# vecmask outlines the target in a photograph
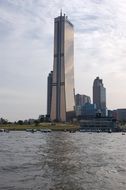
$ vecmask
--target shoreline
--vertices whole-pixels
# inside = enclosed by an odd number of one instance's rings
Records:
[[[32,129],[30,130],[34,129],[38,131],[42,130],[43,129],[49,129],[53,131],[63,131],[67,130],[65,131],[75,130],[79,130],[80,126],[79,128],[79,125],[67,124],[52,124],[54,125],[49,124],[45,123],[47,124],[43,123],[45,124],[34,125],[36,124],[30,125],[24,125],[10,124],[0,125],[0,129],[3,129],[11,131],[25,131],[29,129]]]
[[[22,124],[24,125],[14,124],[1,124],[0,127],[0,132],[2,132],[2,130],[6,132],[9,131],[31,131],[29,130],[34,131],[32,130],[37,131],[48,130],[55,131],[74,132],[78,131],[82,132],[101,133],[107,132],[109,131],[105,131],[99,130],[101,131],[95,130],[89,130],[91,129],[86,130],[82,128],[81,129],[79,124],[70,124],[56,123],[50,124],[52,123],[41,123],[37,125],[33,124],[28,125]],[[120,132],[126,132],[126,128],[117,128],[111,133]]]

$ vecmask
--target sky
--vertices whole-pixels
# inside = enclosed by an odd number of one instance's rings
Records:
[[[108,109],[126,108],[126,17],[126,0],[74,0],[70,1],[66,0],[4,0],[0,0],[0,117],[13,121],[21,119],[36,118],[42,114],[46,114],[47,100],[47,75],[52,70],[53,64],[53,49],[54,27],[54,18],[59,16],[60,10],[62,9],[74,26],[74,64],[75,86],[75,93],[85,94],[90,96],[92,100],[92,88],[94,79],[98,76],[103,80],[104,87],[106,88],[107,106]]]

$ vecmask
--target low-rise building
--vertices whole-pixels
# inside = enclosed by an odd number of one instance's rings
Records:
[[[81,120],[80,123],[80,129],[84,130],[85,131],[104,131],[106,132],[110,130],[112,131],[116,131],[115,130],[117,126],[116,125],[116,121],[112,119],[114,118],[105,117],[102,117],[100,118],[93,118],[88,120],[84,119],[86,120]]]
[[[117,109],[117,120],[120,121],[126,121],[126,109]]]
[[[90,117],[95,117],[96,115],[96,105],[94,104],[88,103],[83,104],[85,105],[77,106],[76,111],[76,115],[78,116],[87,117],[85,118]]]

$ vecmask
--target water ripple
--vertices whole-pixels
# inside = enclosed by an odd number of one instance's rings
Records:
[[[125,153],[126,145],[125,140],[120,133],[115,133],[111,134],[103,133],[99,134],[95,133],[90,134],[86,133],[75,133],[53,132],[49,134],[42,134],[38,132],[34,134],[23,132],[12,132],[0,136],[0,189],[3,190],[23,190],[27,190],[31,189],[36,190],[95,190],[122,190],[126,189],[126,184],[125,180],[126,172],[126,151]]]

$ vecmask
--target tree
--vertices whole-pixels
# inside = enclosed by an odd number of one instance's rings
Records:
[[[6,119],[0,118],[0,124],[7,124],[8,122],[8,120]]]
[[[17,123],[17,124],[22,125],[23,125],[23,121],[21,120],[20,119]]]

